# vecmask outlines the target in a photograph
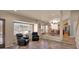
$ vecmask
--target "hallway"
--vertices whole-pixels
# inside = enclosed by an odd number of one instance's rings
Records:
[[[18,48],[23,49],[76,49],[76,46],[74,45],[63,43],[58,42],[49,40],[45,40],[43,39],[44,40],[34,41],[30,41],[28,45],[26,46],[18,47],[17,45],[12,47],[9,47],[9,49],[20,49]]]

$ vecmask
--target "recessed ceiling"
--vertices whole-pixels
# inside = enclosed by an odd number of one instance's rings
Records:
[[[14,11],[9,11],[20,15],[27,17],[29,17],[39,20],[46,22],[50,22],[49,21],[54,19],[55,18],[60,18],[61,15],[60,10],[18,10]],[[68,18],[70,14],[69,15],[69,11],[66,11],[64,12],[66,16],[64,17]]]

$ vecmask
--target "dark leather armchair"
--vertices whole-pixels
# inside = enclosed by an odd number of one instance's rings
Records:
[[[17,41],[19,46],[24,46],[28,44],[29,42],[29,36],[22,37],[24,36],[20,33],[18,33],[17,35],[16,33]]]
[[[32,41],[38,41],[39,40],[39,36],[37,32],[33,32],[32,35]]]

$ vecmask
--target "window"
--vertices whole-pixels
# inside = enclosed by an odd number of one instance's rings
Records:
[[[38,24],[34,24],[34,32],[38,32]]]
[[[46,25],[41,25],[41,33],[44,34],[48,32],[48,26]]]
[[[46,33],[48,33],[48,26],[46,24]]]
[[[14,35],[16,35],[18,33],[26,34],[34,32],[33,31],[33,25],[29,23],[18,22],[14,22]]]
[[[0,21],[0,44],[2,44],[2,35],[3,34],[2,31],[3,33],[2,29],[3,31],[2,27],[3,29],[2,25],[2,21]]]
[[[4,21],[0,20],[0,45],[3,44],[4,36],[3,38],[4,33],[3,28],[3,22]]]

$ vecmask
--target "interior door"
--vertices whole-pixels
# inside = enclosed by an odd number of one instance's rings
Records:
[[[5,46],[5,20],[0,18],[0,48],[4,48]]]

